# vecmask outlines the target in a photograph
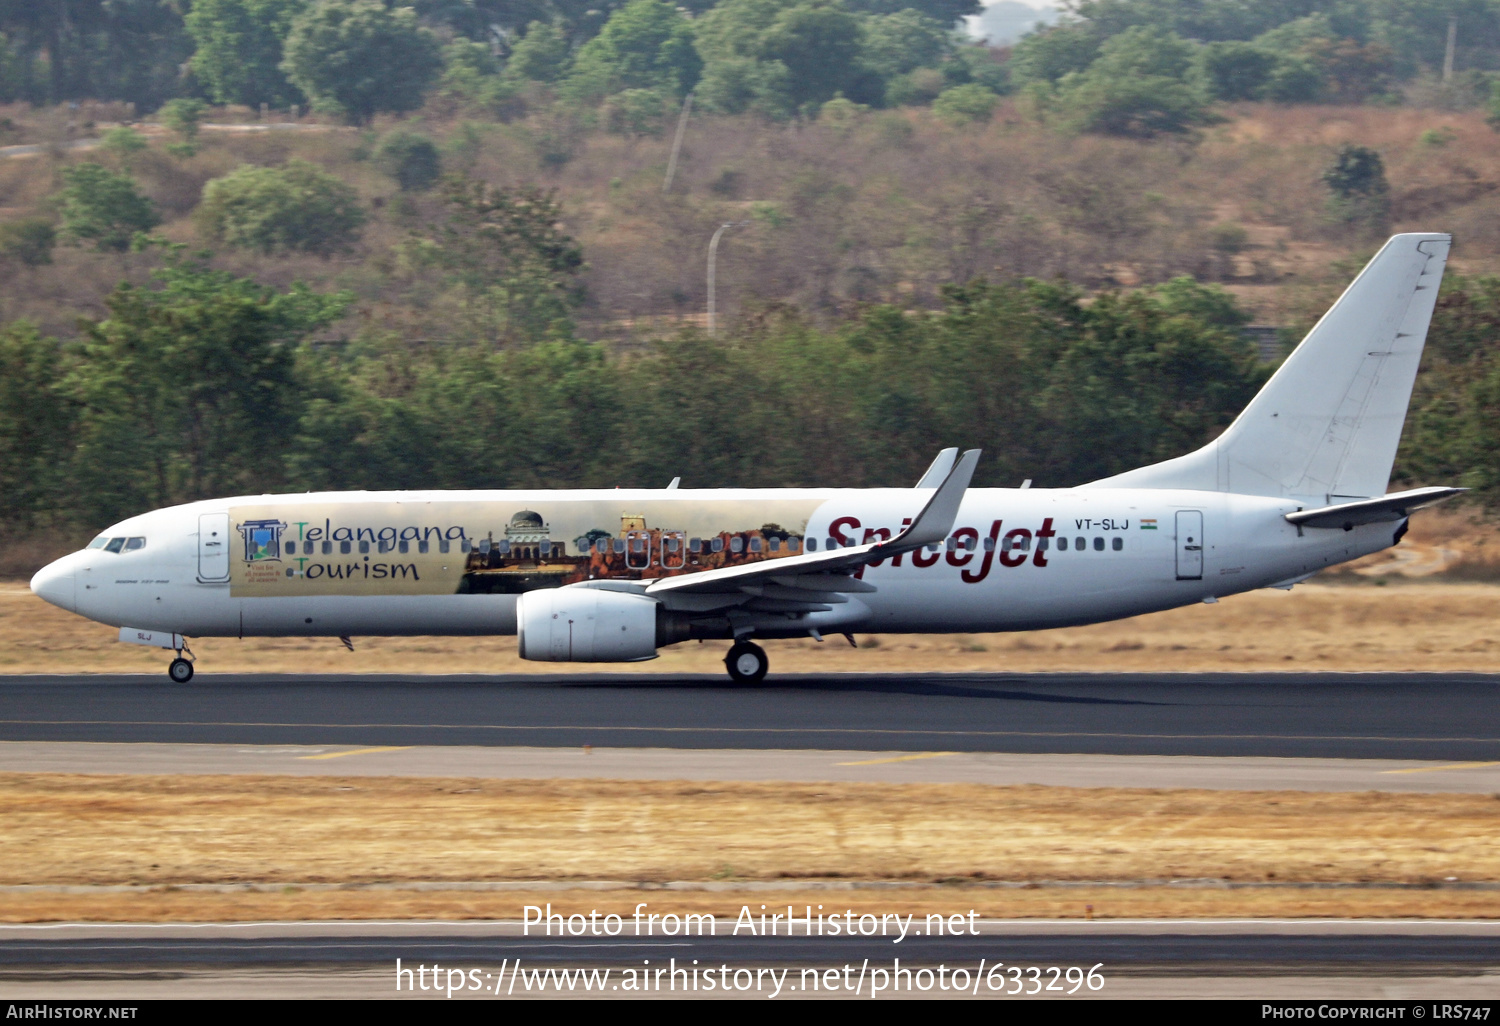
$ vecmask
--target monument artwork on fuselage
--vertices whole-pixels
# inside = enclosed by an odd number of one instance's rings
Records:
[[[251,529],[256,547],[237,562],[230,581],[232,596],[423,594],[516,594],[596,580],[642,580],[781,558],[804,552],[806,525],[819,502],[776,500],[749,510],[737,502],[637,502],[627,509],[607,502],[574,500],[512,511],[492,501],[365,503],[352,510],[346,503],[309,508],[265,505],[231,507],[230,520],[241,535]]]

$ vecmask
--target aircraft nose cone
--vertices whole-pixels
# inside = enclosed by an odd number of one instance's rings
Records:
[[[33,593],[49,603],[71,612],[76,611],[75,576],[73,569],[66,558],[56,561],[39,570],[30,581],[30,588]]]

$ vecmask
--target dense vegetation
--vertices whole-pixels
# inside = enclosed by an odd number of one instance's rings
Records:
[[[982,445],[981,484],[1073,484],[1191,449],[1225,426],[1270,371],[1243,329],[1268,320],[1292,343],[1390,230],[1458,229],[1460,263],[1445,287],[1398,469],[1399,481],[1471,483],[1487,505],[1500,503],[1500,208],[1500,137],[1483,120],[1500,55],[1500,0],[1078,0],[1061,23],[1002,51],[972,44],[949,31],[973,0],[648,0],[584,5],[571,0],[428,0],[409,7],[370,0],[79,0],[0,3],[0,134],[43,150],[0,167],[0,538],[44,537],[61,546],[126,513],[201,496],[268,489],[598,485],[907,484],[944,444]],[[735,224],[719,252],[719,335],[703,332],[705,245],[722,224]],[[261,106],[319,111],[294,131],[252,132]],[[691,95],[687,137],[667,187],[675,125]],[[1443,73],[1450,17],[1460,26],[1451,75]]]

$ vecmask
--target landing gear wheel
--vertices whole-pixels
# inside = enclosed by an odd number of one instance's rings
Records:
[[[764,650],[752,642],[743,641],[733,644],[725,660],[726,668],[733,682],[737,684],[757,684],[763,680],[768,671],[768,659]]]
[[[168,672],[171,679],[175,682],[181,684],[189,682],[194,674],[194,668],[192,662],[179,656],[170,663]]]

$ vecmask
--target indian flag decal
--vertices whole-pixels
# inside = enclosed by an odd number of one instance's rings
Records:
[[[1153,518],[1144,518],[1139,521],[1140,529],[1145,530],[1157,530],[1157,520]]]

